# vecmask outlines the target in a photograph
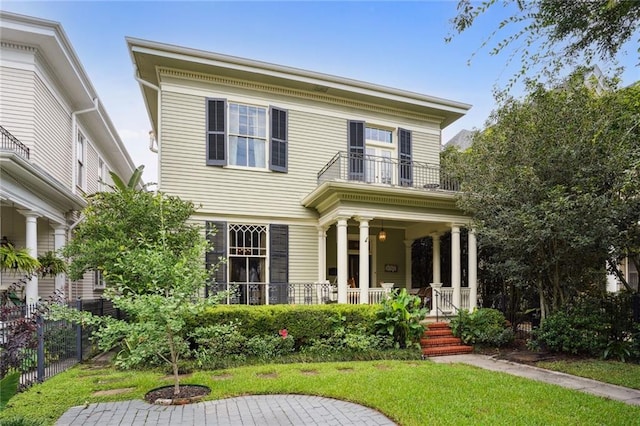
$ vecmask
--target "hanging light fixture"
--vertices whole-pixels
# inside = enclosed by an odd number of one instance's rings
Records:
[[[387,235],[385,231],[384,230],[384,223],[382,218],[381,223],[382,221],[381,229],[378,235],[378,239],[380,242],[384,242],[386,241]]]

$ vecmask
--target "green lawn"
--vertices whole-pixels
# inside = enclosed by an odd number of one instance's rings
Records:
[[[626,363],[593,359],[586,360],[556,361],[550,361],[540,362],[536,364],[539,367],[566,373],[626,387],[640,390],[640,364]]]
[[[551,385],[459,364],[450,365],[433,363],[428,361],[368,361],[363,362],[278,364],[244,367],[212,372],[204,370],[184,379],[183,383],[194,383],[208,385],[213,390],[208,400],[250,394],[289,393],[320,395],[354,402],[377,409],[401,425],[407,426],[476,424],[489,425],[575,425],[594,424],[607,425],[638,424],[640,408]],[[108,368],[97,368],[85,365],[73,368],[15,397],[6,411],[0,414],[0,419],[19,415],[40,420],[52,425],[69,407],[96,402],[113,401],[141,398],[148,390],[171,382],[162,373],[147,371],[124,372]],[[94,397],[93,392],[132,387],[127,393]]]

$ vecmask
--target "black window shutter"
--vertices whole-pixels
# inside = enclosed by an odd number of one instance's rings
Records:
[[[288,225],[280,225],[272,224],[270,227],[270,244],[269,248],[270,252],[270,289],[269,302],[274,304],[279,303],[288,303],[288,283],[289,279],[288,272],[288,264],[289,258],[288,253],[289,243],[289,233]]]
[[[412,136],[411,131],[399,128],[398,130],[399,150],[399,171],[400,185],[405,186],[412,186],[413,182],[412,157]]]
[[[205,256],[205,262],[207,270],[211,270],[213,266],[218,265],[217,270],[211,275],[215,281],[211,287],[214,293],[218,291],[222,291],[226,289],[227,279],[227,266],[225,262],[221,262],[221,259],[226,258],[227,252],[226,241],[227,243],[227,222],[206,221],[206,237],[211,246]]]
[[[226,99],[207,99],[206,110],[206,127],[207,131],[206,160],[206,164],[220,166],[226,165],[226,122],[225,118],[226,110]]]
[[[350,121],[348,123],[348,168],[349,180],[354,180],[363,181],[365,177],[364,174],[364,165],[365,143],[364,138],[365,122],[361,121]]]
[[[270,150],[270,169],[274,171],[283,172],[287,173],[288,167],[288,141],[287,137],[288,129],[288,124],[287,120],[288,116],[287,111],[280,108],[270,107],[271,127]]]

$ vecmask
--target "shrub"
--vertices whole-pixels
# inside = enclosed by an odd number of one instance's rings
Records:
[[[247,338],[238,331],[238,322],[231,322],[227,324],[213,325],[203,327],[199,327],[192,333],[191,337],[197,346],[194,352],[195,359],[200,367],[217,368],[221,367],[229,361],[243,361],[246,359],[247,345]]]
[[[277,336],[280,329],[286,329],[289,335],[293,336],[296,348],[299,348],[314,340],[332,337],[334,329],[335,319],[339,317],[345,317],[344,326],[348,332],[353,328],[361,328],[366,333],[374,334],[374,328],[376,305],[332,305],[314,305],[304,306],[282,305],[246,306],[240,305],[232,306],[220,305],[208,308],[198,315],[188,320],[192,331],[199,327],[205,327],[218,324],[238,323],[237,329],[239,333],[245,336]]]
[[[466,344],[474,344],[500,347],[508,344],[512,342],[514,338],[513,330],[510,327],[504,316],[500,311],[489,308],[476,309],[471,313],[464,310],[459,311],[458,315],[451,320],[452,333]]]
[[[424,308],[420,308],[421,302],[420,298],[409,294],[405,288],[398,291],[394,291],[391,296],[384,300],[381,306],[376,313],[377,321],[375,321],[376,329],[379,334],[391,336],[397,348],[406,348],[417,344],[424,332],[424,326],[419,322],[425,317],[427,310]]]
[[[583,295],[565,307],[564,311],[557,312],[546,318],[539,329],[533,335],[537,345],[552,351],[563,352],[606,358],[614,358],[624,361],[631,359],[640,360],[640,344],[638,340],[640,336],[637,329],[632,320],[631,294],[624,292],[616,294]]]

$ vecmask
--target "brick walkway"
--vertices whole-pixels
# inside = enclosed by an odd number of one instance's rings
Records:
[[[305,425],[348,426],[354,425],[369,426],[382,425],[391,426],[396,424],[377,411],[357,404],[323,397],[300,395],[254,395],[211,401],[179,406],[168,406],[152,405],[139,400],[93,404],[71,408],[57,421],[56,426],[76,425],[81,426],[103,426],[182,425],[255,426]]]

